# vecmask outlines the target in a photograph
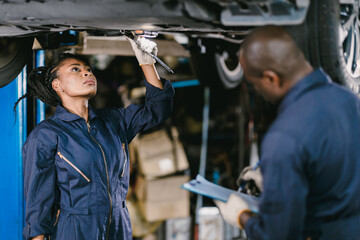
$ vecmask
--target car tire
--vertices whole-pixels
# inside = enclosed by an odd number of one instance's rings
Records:
[[[354,0],[353,4],[344,4],[337,0],[332,1],[324,0],[312,0],[307,19],[307,28],[309,39],[309,57],[312,64],[315,67],[321,66],[331,77],[334,81],[344,85],[351,89],[355,93],[360,94],[360,41],[359,0]]]
[[[228,89],[236,88],[243,80],[243,71],[239,62],[238,56],[240,45],[216,39],[192,39],[190,41],[191,63],[197,77],[202,84],[217,87],[222,87]]]
[[[22,70],[25,65],[29,60],[31,56],[33,40],[32,38],[0,38],[0,88],[8,84],[17,77]]]

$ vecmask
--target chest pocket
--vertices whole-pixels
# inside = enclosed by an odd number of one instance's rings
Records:
[[[65,161],[65,162],[69,164],[69,166],[73,168],[73,170],[74,170],[82,176],[86,181],[86,182],[90,182],[90,179],[77,167],[68,159],[59,151],[58,153],[57,151],[57,154],[60,158],[61,159]]]
[[[122,172],[120,177],[121,179],[126,181],[127,183],[129,177],[128,175],[129,163],[130,159],[128,159],[127,146],[126,129],[125,125],[126,126],[125,120],[126,119],[122,118],[120,124],[119,134],[122,146],[122,148],[124,156],[124,162],[122,168]]]
[[[57,151],[57,159],[56,163],[57,167],[57,173],[58,183],[61,191],[60,198],[60,203],[64,206],[70,207],[74,207],[87,208],[89,204],[89,194],[92,190],[90,189],[92,181],[90,173],[91,173],[92,164],[88,163],[87,159],[83,158],[80,155],[77,159],[72,155],[61,150]]]
[[[122,168],[122,172],[120,177],[123,178],[125,175],[127,171],[128,160],[127,156],[125,143],[122,143],[122,148],[124,156],[124,162]]]

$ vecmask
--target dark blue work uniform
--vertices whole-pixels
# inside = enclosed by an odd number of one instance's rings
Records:
[[[360,102],[358,97],[341,87],[332,83],[330,78],[320,69],[313,72],[295,85],[285,97],[279,106],[277,118],[270,128],[263,141],[261,152],[261,161],[260,166],[264,179],[264,189],[260,201],[260,217],[249,220],[246,226],[247,235],[251,240],[264,239],[282,240],[287,239],[295,240],[300,239],[343,240],[360,239]]]
[[[89,123],[77,115],[71,113],[61,106],[57,106],[55,114],[51,117],[41,122],[30,134],[23,148],[24,164],[24,182],[26,205],[25,227],[23,232],[26,239],[44,234],[51,235],[51,239],[68,240],[74,239],[79,240],[127,240],[132,239],[132,230],[128,211],[125,202],[129,181],[129,171],[128,144],[138,132],[147,129],[160,123],[170,116],[172,109],[173,87],[168,81],[164,81],[164,90],[155,87],[146,82],[146,98],[145,105],[131,105],[127,108],[94,110],[89,107]]]

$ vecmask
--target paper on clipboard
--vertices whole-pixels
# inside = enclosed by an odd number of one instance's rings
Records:
[[[200,175],[197,175],[196,179],[194,179],[182,185],[181,188],[185,189],[192,192],[217,200],[224,202],[228,201],[230,195],[234,193],[247,202],[249,206],[251,211],[258,214],[259,209],[258,204],[259,206],[259,198],[242,193],[226,188],[210,182]]]

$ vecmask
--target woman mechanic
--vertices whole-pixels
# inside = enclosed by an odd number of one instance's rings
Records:
[[[28,94],[18,100],[30,95],[35,97],[48,104],[56,106],[55,114],[42,122],[34,128],[23,147],[24,177],[24,187],[26,203],[25,224],[23,234],[25,239],[96,240],[132,239],[132,231],[129,215],[125,201],[129,183],[129,172],[128,145],[138,132],[154,126],[160,123],[170,116],[172,108],[173,88],[170,82],[159,78],[154,65],[155,61],[150,56],[139,49],[133,40],[129,39],[146,79],[146,99],[144,105],[131,105],[125,108],[93,110],[88,104],[89,99],[95,95],[97,90],[97,81],[88,64],[78,56],[70,55],[65,55],[51,68],[41,67],[32,71],[28,80]],[[147,47],[149,52],[156,54],[157,50],[156,44],[150,44],[151,48]]]

